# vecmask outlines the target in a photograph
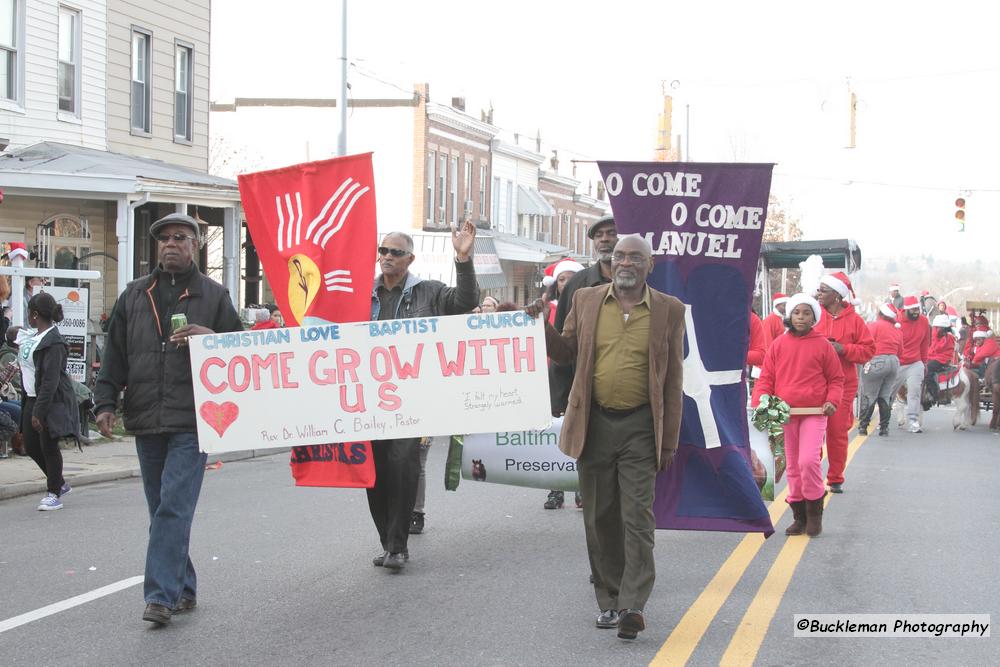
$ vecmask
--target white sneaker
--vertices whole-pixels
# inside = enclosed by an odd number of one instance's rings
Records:
[[[63,505],[58,496],[52,493],[48,493],[41,501],[37,509],[41,511],[59,510],[63,508]]]
[[[918,422],[912,421],[909,426],[908,431],[911,433],[922,433],[922,429],[920,427]]]

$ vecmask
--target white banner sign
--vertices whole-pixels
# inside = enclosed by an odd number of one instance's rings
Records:
[[[34,293],[41,291],[51,294],[57,303],[62,306],[64,319],[57,324],[60,333],[68,344],[69,350],[66,370],[70,377],[81,383],[86,383],[87,339],[89,304],[87,288],[44,286],[35,288]]]
[[[465,436],[463,440],[462,463],[462,475],[463,479],[551,490],[578,491],[578,481],[576,461],[562,453],[558,446],[563,417],[558,417],[544,430],[506,431]]]
[[[266,330],[196,336],[190,342],[199,439],[203,451],[211,453],[325,443],[542,428],[551,421],[543,327],[521,311]]]

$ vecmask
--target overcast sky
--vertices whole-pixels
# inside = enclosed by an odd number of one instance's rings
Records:
[[[777,162],[772,190],[801,221],[807,238],[854,237],[869,256],[933,253],[938,256],[995,258],[1000,250],[1000,52],[997,48],[1000,10],[977,2],[835,3],[769,2],[548,2],[513,0],[498,4],[449,1],[385,2],[352,0],[349,5],[349,80],[355,97],[406,95],[414,82],[429,82],[433,101],[447,103],[452,96],[465,96],[470,114],[493,103],[496,125],[532,138],[540,130],[546,150],[558,147],[564,166],[569,158],[652,160],[662,87],[668,85],[675,97],[674,134],[685,133],[685,105],[690,105],[690,157],[700,161]],[[339,87],[340,2],[306,0],[213,0],[212,100],[225,101],[237,96],[336,97]],[[849,89],[858,94],[857,147],[849,150]],[[969,203],[966,233],[955,232],[954,199],[964,192]],[[337,128],[321,124],[315,131],[335,141]]]

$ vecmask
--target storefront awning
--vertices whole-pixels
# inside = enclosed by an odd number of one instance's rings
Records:
[[[567,248],[554,244],[524,238],[510,234],[492,230],[488,232],[494,241],[498,257],[502,260],[542,264],[569,257],[581,262],[589,262],[588,258],[574,253]]]
[[[438,280],[450,286],[455,286],[455,254],[450,233],[416,232],[411,235],[414,242],[414,261],[409,268],[411,272],[425,279]],[[482,289],[507,288],[507,282],[493,237],[478,235],[475,240],[473,260],[478,284]]]
[[[518,185],[518,193],[517,210],[518,214],[536,215],[545,216],[554,216],[556,212],[554,208],[547,202],[537,189],[520,185]]]

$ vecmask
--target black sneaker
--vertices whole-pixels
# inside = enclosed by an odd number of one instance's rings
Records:
[[[379,554],[375,557],[372,560],[373,565],[377,567],[383,567],[386,557],[389,555],[387,551],[383,551],[383,552]]]
[[[155,603],[150,603],[146,605],[142,618],[145,621],[160,625],[165,625],[170,622],[172,614],[172,610],[167,606]]]
[[[397,571],[402,570],[408,558],[408,552],[401,552],[399,553],[390,553],[385,557],[383,567],[388,570]]]
[[[842,483],[831,483],[829,486],[831,494],[832,493],[840,494],[843,493]]]
[[[868,430],[867,425],[861,426],[863,425],[859,425],[858,431],[860,436],[861,435],[868,435]]]
[[[550,491],[547,499],[543,506],[544,509],[549,510],[559,509],[563,507],[564,501],[564,495],[563,491]]]
[[[424,528],[425,516],[423,512],[414,511],[411,516],[411,521],[409,529],[409,534],[421,534]]]
[[[197,603],[195,598],[182,597],[173,611],[175,613],[180,613],[193,610],[197,607]]]

